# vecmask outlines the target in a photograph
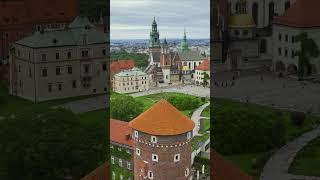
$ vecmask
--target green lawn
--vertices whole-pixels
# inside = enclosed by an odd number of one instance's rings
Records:
[[[204,126],[204,128],[199,131],[200,134],[201,132],[201,134],[209,130],[210,130],[210,119],[203,119],[201,123],[203,122],[204,124],[203,128]]]
[[[202,117],[210,117],[210,105],[206,107],[201,114]]]
[[[290,172],[291,173],[299,175],[314,176],[320,176],[320,138],[317,138],[317,139],[313,141],[308,145],[301,150],[297,155],[292,165],[289,170]]]
[[[198,143],[204,142],[210,138],[210,133],[206,133],[200,136],[194,136],[192,140],[191,141],[192,145],[192,149],[195,150],[199,148],[201,146],[199,146],[200,144]]]

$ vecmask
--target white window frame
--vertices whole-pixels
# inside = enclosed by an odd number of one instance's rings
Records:
[[[149,179],[153,179],[153,172],[152,171],[148,171],[148,177]]]
[[[112,179],[115,179],[115,173],[116,172],[112,171]]]
[[[131,168],[131,164],[128,160],[127,162],[127,169],[130,170]]]
[[[175,154],[174,157],[174,162],[179,162],[180,160],[180,154]],[[175,158],[178,157],[178,159]]]
[[[119,158],[119,166],[122,167],[122,159]]]
[[[152,161],[157,162],[158,162],[159,158],[160,157],[156,154],[152,154]],[[154,157],[155,157],[155,158],[154,159]]]
[[[111,156],[111,163],[114,164],[114,158],[115,157]]]
[[[138,131],[134,131],[134,137],[137,138],[139,137],[139,135]]]
[[[157,143],[157,137],[155,136],[151,136],[151,142],[153,143]]]
[[[136,153],[139,157],[141,154],[141,150],[138,148],[136,148]]]
[[[186,168],[185,173],[186,178],[189,174],[189,168]]]
[[[123,176],[124,175],[120,174],[120,180],[123,180]]]

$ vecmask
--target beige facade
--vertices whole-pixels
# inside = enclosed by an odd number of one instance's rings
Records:
[[[119,73],[114,76],[113,81],[113,90],[118,93],[130,93],[144,91],[149,90],[149,77],[148,75],[137,68],[132,68],[134,69],[124,71]]]
[[[293,75],[298,68],[298,56],[294,56],[294,52],[295,53],[300,50],[300,43],[294,41],[294,37],[302,33],[307,33],[309,38],[313,39],[317,44],[320,48],[320,28],[299,28],[280,25],[274,24],[273,29],[274,30],[273,37],[273,70],[276,72],[284,72],[289,74],[292,73]],[[320,68],[320,57],[315,58],[310,58],[310,62],[312,66],[312,74],[319,74]]]
[[[203,79],[204,77],[204,73],[208,74],[210,78],[210,70],[208,71],[199,70],[195,70],[194,76],[195,84],[198,85],[202,85],[204,81]],[[210,83],[210,79],[207,80],[208,86]]]
[[[79,26],[74,31],[66,30],[55,32],[50,32],[38,33],[14,43],[10,52],[10,94],[18,96],[36,102],[70,97],[105,93],[107,89],[107,80],[106,39],[105,34],[96,32],[93,27],[81,32],[89,34],[83,37],[82,42],[76,42],[65,40],[64,35],[77,37],[78,30],[82,30],[80,24],[76,24]],[[101,40],[95,41],[93,40],[100,36]],[[89,33],[95,33],[93,38]]]

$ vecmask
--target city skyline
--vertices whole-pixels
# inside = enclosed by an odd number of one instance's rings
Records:
[[[111,0],[111,15],[110,34],[110,38],[114,40],[121,39],[148,39],[153,19],[155,17],[158,25],[158,29],[160,34],[160,38],[176,39],[183,38],[184,29],[186,29],[188,39],[209,39],[210,35],[210,1],[206,0],[201,0],[197,1],[193,0],[184,0],[183,2],[152,0],[123,0],[119,1],[115,0]]]

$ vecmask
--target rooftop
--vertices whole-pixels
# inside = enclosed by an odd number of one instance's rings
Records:
[[[135,66],[135,62],[132,60],[119,60],[117,61],[112,61],[110,64],[110,71],[111,76],[124,70],[128,70],[133,68]]]
[[[229,22],[229,27],[232,28],[251,28],[256,27],[256,25],[251,15],[245,14],[235,14],[231,16],[230,15]]]
[[[196,70],[209,71],[210,69],[210,61],[207,59],[203,61],[200,65],[196,67]]]
[[[302,27],[306,28],[315,27],[320,27],[320,18],[316,15],[319,13],[320,1],[318,0],[298,0],[282,15],[274,18],[274,24],[284,25],[294,27]]]
[[[133,142],[131,138],[130,137],[132,129],[128,126],[128,122],[118,120],[114,119],[110,119],[110,141],[125,145],[130,146],[130,147],[133,146]]]
[[[189,118],[183,114],[171,104],[165,100],[163,98],[149,109],[131,121],[129,122],[129,126],[134,129],[148,134],[164,136],[169,135],[177,135],[192,131],[195,125],[193,121]]]
[[[115,75],[115,76],[122,77],[128,77],[135,76],[135,75],[139,76],[148,75],[144,72],[142,72],[139,68],[135,68],[134,66],[134,68],[127,70],[125,70],[116,74]]]

